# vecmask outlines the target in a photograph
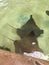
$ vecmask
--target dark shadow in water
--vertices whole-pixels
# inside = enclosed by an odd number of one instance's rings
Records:
[[[39,34],[43,34],[43,30],[40,29],[36,24],[31,14],[29,21],[28,19],[27,23],[22,26],[21,29],[17,29],[17,34],[22,38],[26,35],[32,31],[34,32],[36,38],[37,37],[41,35]]]
[[[18,53],[22,53],[26,52],[30,53],[36,51],[44,52],[39,48],[39,47],[37,39],[38,36],[39,38],[40,34],[43,34],[43,30],[40,29],[36,24],[33,18],[32,19],[32,15],[31,14],[29,21],[28,19],[27,23],[22,26],[21,29],[17,29],[17,34],[23,39],[19,40],[15,40],[14,42],[15,48],[15,52]],[[31,44],[34,43],[36,44]]]

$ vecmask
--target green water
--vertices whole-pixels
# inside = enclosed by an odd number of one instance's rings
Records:
[[[29,18],[30,14],[32,14],[34,19],[35,19],[36,23],[40,28],[44,30],[44,34],[42,35],[38,38],[39,46],[43,49],[44,53],[49,54],[49,16],[46,15],[45,11],[48,10],[49,10],[49,1],[47,0],[0,0],[0,45],[3,46],[10,48],[12,52],[14,52],[14,48],[13,41],[9,40],[8,38],[15,40],[15,39],[19,39],[21,38],[17,35],[16,31],[17,30],[13,28],[8,25],[9,24],[16,28],[20,28],[22,25],[26,23],[26,22]]]

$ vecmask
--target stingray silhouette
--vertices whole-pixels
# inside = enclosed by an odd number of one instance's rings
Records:
[[[39,37],[41,33],[42,34],[43,34],[43,30],[40,29],[35,22],[32,16],[33,15],[30,15],[30,19],[28,20],[26,24],[25,24],[19,29],[18,27],[17,32],[17,34],[22,38],[26,35],[32,31],[34,32],[35,36],[35,37]]]

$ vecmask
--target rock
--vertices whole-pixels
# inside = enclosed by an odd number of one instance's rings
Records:
[[[0,65],[36,65],[34,64],[38,65],[36,64],[41,65],[49,65],[49,61],[47,61],[35,58],[29,57],[24,55],[12,53],[8,51],[6,51],[0,50]]]

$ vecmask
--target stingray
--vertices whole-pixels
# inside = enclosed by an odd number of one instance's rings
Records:
[[[17,34],[22,38],[26,35],[32,31],[34,32],[36,38],[40,36],[40,34],[43,34],[43,30],[40,29],[35,22],[34,17],[33,19],[32,15],[30,15],[30,19],[25,23],[27,24],[25,24],[20,28],[17,29]]]
[[[22,53],[26,52],[30,53],[35,51],[39,51],[43,52],[39,47],[37,39],[38,36],[39,38],[40,34],[43,34],[43,30],[40,29],[35,22],[31,14],[29,21],[28,19],[27,23],[22,26],[20,30],[18,27],[17,32],[17,33],[21,38],[21,40],[12,40],[15,47],[15,52],[18,53]],[[11,25],[11,27],[12,27],[12,26]],[[9,39],[9,38],[8,37],[8,39]],[[11,39],[10,38],[10,40],[11,40]]]

